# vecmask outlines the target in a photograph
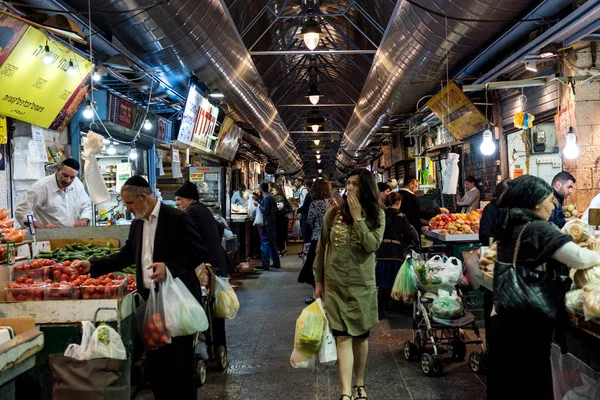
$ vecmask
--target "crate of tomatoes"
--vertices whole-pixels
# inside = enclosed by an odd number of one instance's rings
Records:
[[[127,291],[128,281],[122,277],[115,276],[115,275],[112,273],[95,278],[86,279],[81,285],[82,299],[117,299],[126,295]]]
[[[13,280],[17,283],[37,283],[44,282],[48,277],[46,268],[56,264],[56,262],[51,260],[45,259],[39,259],[33,261],[29,264],[15,266],[13,270]]]
[[[8,302],[25,301],[40,301],[44,300],[44,288],[48,285],[44,283],[21,284],[19,283],[10,283],[6,289],[6,298]]]

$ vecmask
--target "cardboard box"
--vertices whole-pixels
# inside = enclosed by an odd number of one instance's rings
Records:
[[[32,318],[0,318],[0,326],[9,326],[13,328],[15,335],[18,335],[25,332],[30,329],[35,328],[35,320]]]

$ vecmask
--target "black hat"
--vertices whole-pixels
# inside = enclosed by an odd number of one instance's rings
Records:
[[[199,200],[199,196],[198,189],[196,185],[188,181],[187,181],[175,192],[175,196],[189,199],[197,201]]]
[[[241,192],[242,191],[246,190],[246,186],[244,184],[240,184],[238,188]]]
[[[263,192],[268,193],[269,191],[269,187],[268,183],[264,182],[260,184],[260,188]]]
[[[129,179],[123,184],[127,186],[144,187],[150,188],[150,186],[147,180],[141,176],[137,175],[129,178]]]
[[[63,166],[66,166],[78,171],[80,170],[80,163],[76,160],[72,158],[66,158],[62,163]]]

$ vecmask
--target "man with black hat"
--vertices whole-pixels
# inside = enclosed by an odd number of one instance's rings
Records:
[[[260,207],[260,211],[263,216],[263,229],[261,246],[262,260],[262,265],[257,266],[256,269],[269,270],[270,268],[270,260],[273,259],[273,268],[281,268],[279,256],[276,241],[276,218],[278,210],[277,205],[272,195],[269,190],[269,184],[264,182],[260,184],[260,190],[263,197]]]
[[[175,200],[178,208],[190,216],[198,233],[201,237],[205,246],[214,250],[209,253],[207,261],[218,275],[224,276],[235,271],[226,251],[222,246],[221,242],[224,232],[224,228],[222,224],[216,221],[211,212],[206,206],[199,201],[199,195],[197,186],[187,180],[175,193]]]
[[[128,212],[133,213],[135,218],[130,228],[128,240],[119,252],[105,258],[88,261],[74,261],[71,266],[72,271],[82,266],[85,273],[90,272],[93,277],[119,270],[125,266],[135,264],[137,271],[136,278],[138,291],[146,300],[154,287],[160,290],[160,283],[166,279],[168,270],[175,279],[179,278],[197,300],[201,301],[201,289],[195,270],[197,266],[208,259],[208,251],[196,230],[190,217],[184,213],[161,203],[155,198],[147,181],[139,176],[133,176],[127,180],[121,189],[121,196]],[[194,335],[172,337],[172,343],[156,349],[147,351],[147,377],[156,400],[167,399],[195,400],[197,396],[194,378]]]
[[[34,216],[34,227],[39,228],[76,227],[87,226],[92,217],[92,209],[90,199],[86,192],[83,184],[77,177],[80,165],[76,159],[68,158],[57,165],[56,172],[39,180],[25,193],[24,198],[15,211],[15,218],[22,226],[26,226],[28,213]]]

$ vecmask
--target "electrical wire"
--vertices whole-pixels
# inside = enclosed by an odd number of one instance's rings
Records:
[[[163,0],[151,5],[135,9],[125,10],[117,11],[119,10],[100,10],[92,11],[91,10],[91,14],[127,14],[140,11],[143,12],[160,5],[167,4],[170,0]],[[86,14],[90,13],[89,11],[71,11],[41,7],[23,3],[9,3],[12,5],[17,7],[35,9],[33,10],[41,11],[52,12],[60,14]]]
[[[430,14],[440,17],[445,18],[456,21],[465,22],[488,23],[505,23],[516,22],[514,23],[523,22],[542,22],[546,21],[546,18],[538,18],[516,19],[478,19],[455,17],[449,16],[441,12],[436,11],[419,4],[414,1],[410,0],[403,0],[405,1],[413,6],[422,10]]]

